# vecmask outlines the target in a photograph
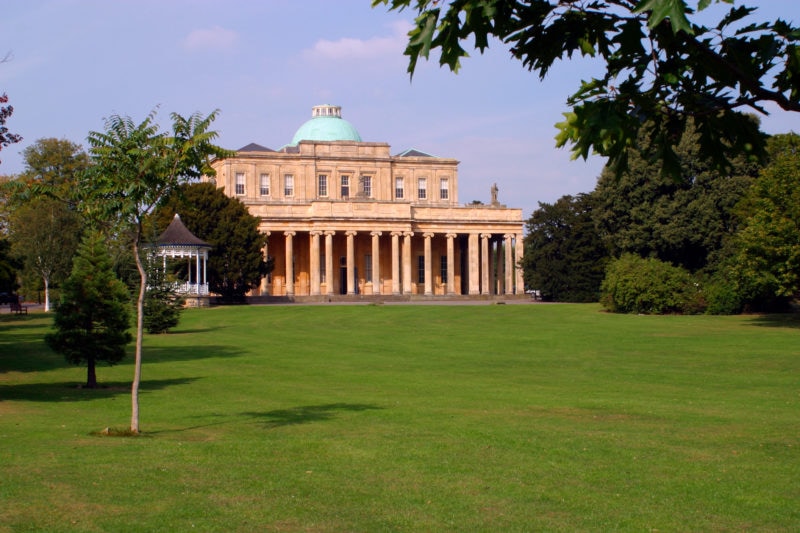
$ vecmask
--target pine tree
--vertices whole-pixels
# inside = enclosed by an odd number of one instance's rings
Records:
[[[133,339],[129,331],[131,317],[130,296],[125,286],[113,273],[112,264],[103,236],[97,232],[90,232],[83,240],[74,259],[72,271],[63,286],[61,301],[57,306],[54,320],[55,332],[46,335],[45,340],[53,350],[64,355],[69,363],[77,365],[87,364],[87,388],[97,388],[96,366],[99,361],[113,365],[124,358],[126,345]]]

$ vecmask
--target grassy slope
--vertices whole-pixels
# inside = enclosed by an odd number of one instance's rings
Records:
[[[0,531],[38,530],[45,531],[314,531],[749,530],[794,531],[800,529],[800,416],[800,329],[796,322],[750,317],[653,317],[608,315],[589,305],[385,306],[238,307],[187,311],[176,334],[146,338],[141,419],[143,438],[112,438],[93,435],[106,426],[127,427],[131,363],[97,371],[107,389],[89,392],[74,387],[85,379],[85,369],[66,367],[40,340],[50,321],[42,316],[0,322]]]

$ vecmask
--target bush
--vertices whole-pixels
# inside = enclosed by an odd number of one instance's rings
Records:
[[[605,277],[601,285],[601,302],[606,309],[619,313],[666,314],[674,313],[683,314],[694,314],[702,311],[703,305],[698,285],[689,272],[683,269],[653,258],[642,258],[633,254],[626,254],[608,264]]]
[[[715,315],[727,315],[738,314],[742,311],[743,305],[743,299],[735,285],[729,281],[720,279],[713,279],[705,284],[703,291],[706,303],[705,313]]]

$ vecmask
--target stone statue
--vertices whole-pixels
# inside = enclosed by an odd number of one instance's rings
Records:
[[[494,183],[491,188],[491,204],[493,205],[497,204],[498,200],[498,192],[499,190],[496,183]]]

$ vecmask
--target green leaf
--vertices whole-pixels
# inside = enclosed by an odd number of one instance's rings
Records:
[[[641,14],[646,12],[650,12],[648,19],[648,27],[652,29],[659,25],[665,19],[669,19],[673,33],[678,34],[681,30],[689,34],[694,34],[691,25],[686,15],[687,7],[683,0],[642,0],[633,11],[636,14]]]

